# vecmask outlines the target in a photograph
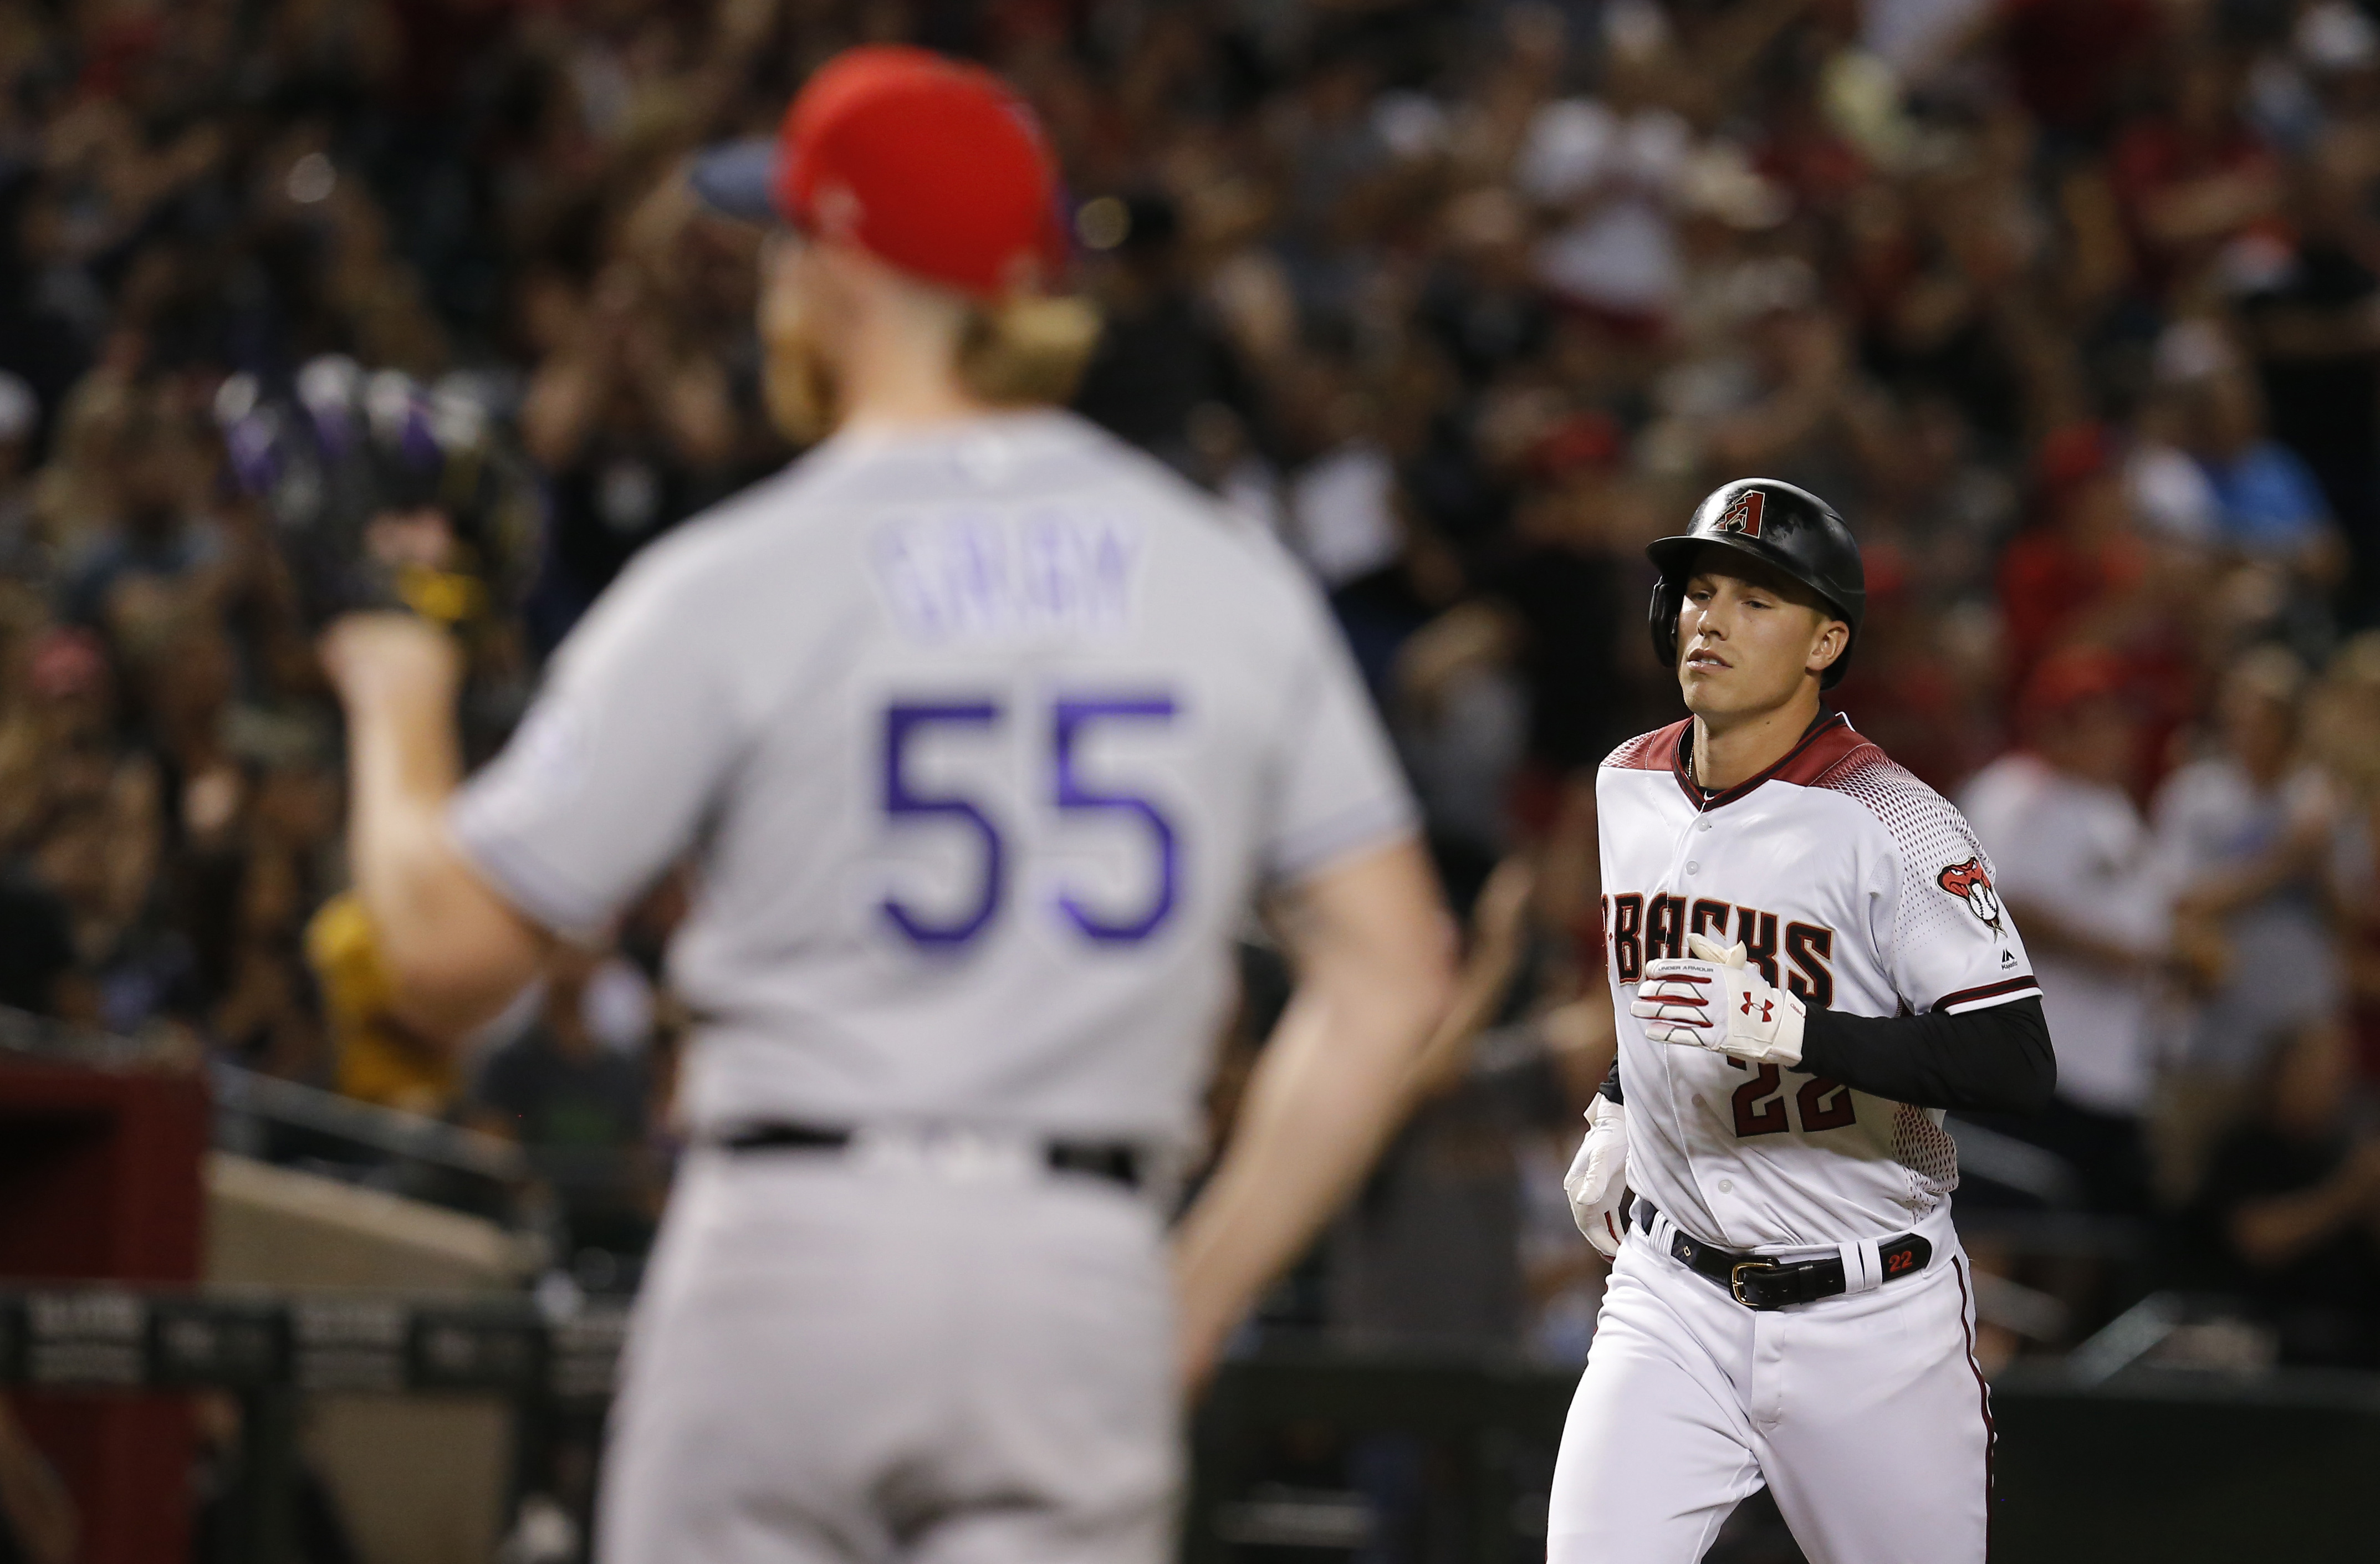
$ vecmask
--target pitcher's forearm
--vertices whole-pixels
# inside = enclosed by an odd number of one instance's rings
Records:
[[[416,933],[432,928],[451,911],[451,850],[445,836],[444,809],[460,776],[459,751],[453,714],[407,691],[349,711],[350,802],[349,848],[358,891],[385,947],[383,954],[400,969]]]
[[[456,1037],[499,1011],[533,975],[547,948],[547,936],[507,903],[464,857],[448,832],[445,812],[462,769],[454,707],[459,670],[454,648],[440,631],[394,616],[359,616],[333,633],[328,654],[347,710],[350,800],[349,850],[356,887],[394,986],[397,1018],[426,1037]]]

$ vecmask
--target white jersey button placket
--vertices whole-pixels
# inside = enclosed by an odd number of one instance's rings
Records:
[[[1684,861],[1682,866],[1684,875],[1698,877],[1704,867],[1697,855],[1706,854],[1713,843],[1706,842],[1697,843],[1696,838],[1713,830],[1710,815],[1699,807],[1688,829],[1682,832],[1677,843],[1677,856]]]
[[[1700,1114],[1717,1113],[1716,1119],[1703,1118],[1689,1160],[1694,1179],[1704,1205],[1724,1231],[1736,1229],[1749,1213],[1737,1197],[1732,1178],[1714,1176],[1731,1166],[1733,1140],[1724,1097],[1712,1102],[1697,1092],[1690,1100]],[[1717,843],[1709,837],[1715,827],[1707,805],[1697,808],[1689,827],[1678,838],[1677,852],[1686,877],[1699,877],[1704,867],[1702,858],[1710,856]],[[1723,923],[1714,931],[1723,938],[1727,931]]]
[[[1695,836],[1699,830],[1706,829],[1706,823],[1698,813],[1686,829],[1682,830],[1675,842],[1672,860],[1673,869],[1688,876],[1698,874],[1701,867],[1698,860],[1691,858],[1689,855],[1696,850]]]

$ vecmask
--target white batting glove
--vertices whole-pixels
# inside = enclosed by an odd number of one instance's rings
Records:
[[[1752,1064],[1799,1065],[1806,1009],[1801,998],[1770,984],[1748,963],[1742,943],[1725,948],[1699,934],[1688,936],[1689,958],[1658,960],[1646,964],[1631,1013],[1645,1023],[1645,1033],[1652,1041],[1699,1046]]]
[[[1595,1248],[1607,1258],[1615,1257],[1622,1240],[1621,1207],[1626,1195],[1626,1141],[1623,1106],[1597,1094],[1585,1114],[1589,1128],[1562,1182],[1577,1225]]]

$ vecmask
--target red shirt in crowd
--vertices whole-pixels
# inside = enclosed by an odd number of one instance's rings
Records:
[[[2002,46],[2020,100],[2046,128],[2074,136],[2093,136],[2106,127],[2120,106],[2121,89],[2127,74],[2145,62],[2159,31],[2159,9],[2153,0],[2006,0],[2003,9]]]

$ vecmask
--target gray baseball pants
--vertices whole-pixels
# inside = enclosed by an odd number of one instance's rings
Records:
[[[880,1157],[850,1151],[698,1151],[685,1160],[635,1316],[610,1433],[597,1534],[601,1564],[1159,1564],[1172,1557],[1181,1460],[1164,1231],[1153,1204],[1101,1179],[1045,1171],[1032,1157]]]

